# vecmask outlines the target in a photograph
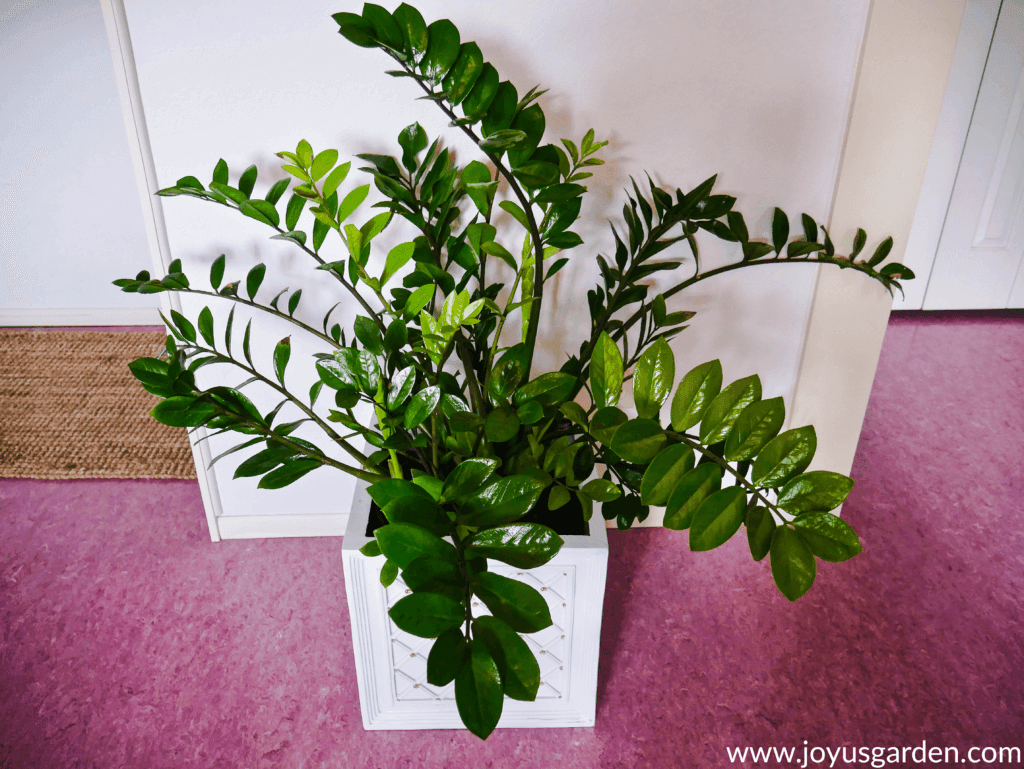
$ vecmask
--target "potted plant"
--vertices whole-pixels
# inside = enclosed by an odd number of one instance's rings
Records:
[[[687,531],[691,550],[715,549],[744,528],[754,560],[770,557],[773,579],[788,600],[800,598],[815,580],[816,560],[843,561],[861,552],[856,532],[831,512],[843,502],[854,481],[835,472],[805,472],[816,449],[813,426],[780,432],[785,414],[782,398],[763,399],[757,375],[724,385],[720,363],[711,360],[677,378],[669,342],[694,314],[668,311],[667,300],[694,284],[735,269],[811,262],[853,269],[893,290],[914,274],[900,263],[885,264],[892,238],[860,260],[867,236],[860,229],[847,256],[838,254],[827,230],[805,214],[795,238],[787,214],[775,208],[770,241],[754,240],[732,196],[714,193],[715,176],[686,192],[633,183],[609,257],[588,252],[573,229],[602,143],[590,131],[579,141],[544,142],[545,120],[536,87],[521,95],[447,19],[428,24],[405,3],[392,12],[368,3],[360,14],[334,14],[342,35],[356,45],[383,50],[396,64],[389,74],[412,80],[479,149],[482,157],[461,166],[415,122],[400,133],[396,155],[357,155],[383,199],[375,216],[357,213],[370,184],[342,190],[352,167],[333,148],[316,152],[305,140],[281,156],[285,176],[256,198],[257,168],[249,167],[233,183],[223,159],[206,185],[191,175],[157,194],[191,196],[232,208],[266,225],[309,257],[361,310],[350,331],[330,322],[330,311],[318,327],[296,317],[302,292],[256,299],[267,268],[259,264],[241,280],[225,282],[225,257],[213,261],[208,288],[194,286],[175,259],[167,275],[114,281],[126,292],[174,291],[232,302],[286,320],[325,346],[314,358],[319,380],[307,394],[289,390],[290,337],[275,345],[271,372],[253,365],[249,329],[233,329],[234,306],[220,329],[207,306],[193,320],[171,310],[165,356],[134,361],[130,370],[160,401],[151,414],[166,425],[239,433],[245,439],[230,451],[253,450],[235,476],[260,476],[260,488],[281,489],[311,471],[328,466],[360,478],[379,518],[372,523],[369,499],[350,533],[364,538],[360,556],[384,586],[404,585],[387,612],[397,630],[425,640],[426,676],[432,687],[453,684],[458,715],[471,732],[486,739],[501,717],[506,697],[531,702],[539,693],[540,667],[525,638],[552,625],[549,603],[526,579],[530,570],[554,564],[568,538],[603,535],[603,526],[587,527],[596,509],[623,529],[645,519],[650,505],[666,506],[665,528]],[[558,371],[533,371],[545,283],[571,259],[596,259],[603,281],[588,293],[591,332]],[[738,244],[739,262],[702,270],[698,240],[708,235]],[[237,388],[196,385],[196,369],[214,363],[232,363],[250,378]],[[294,432],[301,423],[313,422],[351,461],[340,462]],[[240,391],[253,381],[279,392],[282,403],[265,414]],[[373,242],[388,227],[406,227],[410,238],[375,261]],[[653,297],[644,279],[667,269],[683,271],[675,286]],[[618,407],[625,386],[632,388],[635,417]],[[515,241],[498,232],[499,217],[520,227]],[[587,577],[603,593],[604,562]],[[578,627],[596,646],[599,623]],[[327,238],[340,242],[342,253],[328,256]]]

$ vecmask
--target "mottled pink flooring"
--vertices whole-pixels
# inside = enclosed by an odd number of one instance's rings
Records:
[[[989,317],[903,315],[891,321],[853,473],[859,482],[844,510],[865,541],[865,554],[848,564],[824,565],[810,595],[792,606],[772,587],[767,563],[752,564],[740,537],[713,553],[691,554],[681,533],[650,529],[610,534],[611,554],[603,633],[597,723],[594,729],[499,730],[485,744],[464,732],[364,732],[361,727],[338,539],[209,542],[196,484],[171,481],[0,482],[0,768],[25,767],[231,767],[727,767],[727,746],[919,746],[1024,746],[1024,655],[1021,626],[1024,597],[1024,315],[1009,313]]]

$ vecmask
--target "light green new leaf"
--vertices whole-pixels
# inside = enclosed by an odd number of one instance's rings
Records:
[[[380,285],[382,289],[393,275],[410,260],[415,250],[415,245],[412,241],[395,246],[388,254],[386,261],[385,268],[380,279]]]
[[[598,408],[617,405],[621,392],[624,373],[622,356],[617,345],[606,332],[602,332],[595,345],[592,355],[590,369],[590,381],[595,403]]]

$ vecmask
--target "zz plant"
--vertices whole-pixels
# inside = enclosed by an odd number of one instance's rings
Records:
[[[428,681],[438,687],[454,681],[458,710],[468,730],[486,739],[502,713],[503,696],[532,701],[538,692],[539,666],[521,636],[552,624],[545,601],[535,589],[487,570],[490,558],[527,570],[556,555],[563,541],[551,527],[519,520],[542,501],[552,510],[575,503],[589,520],[595,503],[624,530],[647,517],[650,505],[666,507],[665,528],[687,531],[691,550],[716,549],[744,527],[753,559],[769,558],[775,584],[791,602],[804,594],[815,579],[816,561],[841,562],[862,551],[852,527],[830,512],[843,502],[854,481],[834,472],[806,472],[817,443],[811,425],[779,433],[786,413],[781,398],[763,399],[757,375],[726,384],[718,360],[705,363],[677,378],[669,342],[694,314],[668,311],[667,300],[696,283],[735,269],[814,263],[855,270],[891,289],[914,274],[902,264],[883,264],[893,244],[889,237],[868,258],[860,258],[867,237],[860,229],[847,256],[839,254],[826,229],[804,213],[795,238],[786,213],[775,208],[770,241],[754,240],[732,196],[714,193],[715,176],[687,191],[632,184],[610,256],[584,254],[575,231],[588,179],[603,145],[590,130],[579,142],[546,143],[539,89],[520,94],[447,19],[426,24],[417,10],[403,3],[393,13],[369,3],[360,14],[334,14],[342,35],[357,46],[380,49],[396,63],[390,75],[411,80],[480,150],[482,158],[461,166],[416,123],[399,133],[397,155],[357,155],[383,200],[376,215],[358,213],[371,185],[343,188],[352,167],[333,148],[317,152],[304,140],[291,152],[279,152],[286,176],[256,197],[257,168],[246,168],[234,183],[223,159],[206,185],[190,175],[157,194],[190,196],[225,206],[262,223],[302,252],[360,309],[349,335],[326,315],[317,327],[296,316],[303,292],[287,290],[270,299],[260,291],[266,268],[258,264],[242,279],[225,282],[225,256],[213,261],[208,287],[193,285],[177,259],[163,278],[144,273],[114,283],[129,293],[177,292],[234,303],[222,329],[206,306],[193,321],[171,310],[165,357],[137,359],[130,368],[147,390],[163,399],[151,412],[163,424],[241,434],[244,440],[227,453],[252,448],[234,476],[260,477],[259,487],[277,490],[324,466],[362,478],[387,520],[363,553],[384,559],[380,580],[387,586],[400,574],[412,592],[390,610],[396,626],[418,636],[437,639],[428,657]],[[602,281],[589,292],[590,336],[558,371],[532,372],[546,284],[571,258],[596,260]],[[237,306],[286,320],[324,345],[314,362],[320,379],[307,394],[289,389],[290,337],[277,343],[269,372],[253,364],[250,325],[233,327]],[[697,236],[737,243],[740,261],[703,270]],[[197,385],[199,367],[229,362],[249,377],[235,388]],[[398,225],[412,233],[379,263],[370,258],[374,240],[386,227]],[[342,463],[293,432],[309,422],[351,459]],[[277,392],[282,400],[267,414],[241,392],[256,382]],[[684,272],[671,289],[652,297],[644,280],[660,271]],[[498,242],[497,216],[518,223],[522,236]],[[636,417],[618,407],[625,386],[631,386]],[[492,616],[474,617],[473,596],[486,604]],[[325,247],[332,233],[342,252],[329,256]],[[356,417],[356,405],[367,404],[368,420]]]

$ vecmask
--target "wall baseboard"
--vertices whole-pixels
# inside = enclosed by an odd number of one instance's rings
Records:
[[[340,537],[344,534],[349,518],[348,513],[335,513],[331,514],[289,514],[242,516],[217,516],[216,522],[220,539],[276,538],[285,537],[308,537],[327,536]]]
[[[163,322],[160,317],[158,308],[26,308],[8,309],[0,308],[0,327],[57,326],[162,326]]]

